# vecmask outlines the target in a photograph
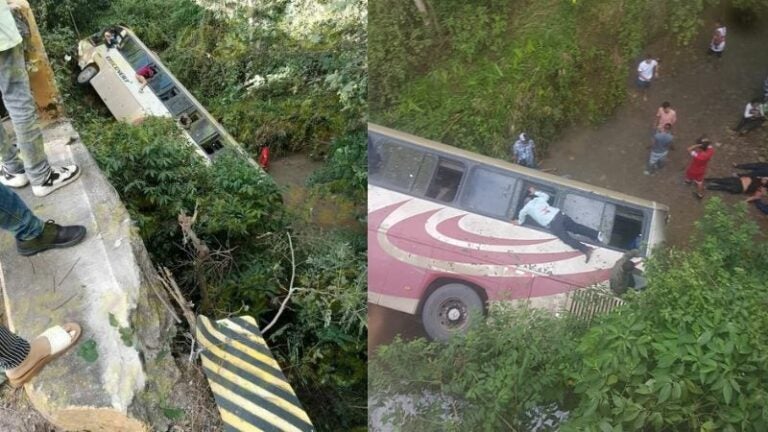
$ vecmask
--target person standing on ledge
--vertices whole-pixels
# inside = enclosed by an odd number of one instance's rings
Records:
[[[87,233],[84,226],[61,226],[50,220],[45,223],[31,212],[24,202],[10,189],[0,185],[0,228],[11,232],[15,236],[17,252],[24,256],[30,256],[54,248],[67,248],[80,243]],[[81,334],[80,326],[72,322],[61,326],[51,327],[30,343],[24,339],[12,333],[4,327],[0,325],[0,370],[4,370],[12,386],[19,387],[33,377],[42,367],[74,344]]]
[[[11,118],[16,134],[18,145],[13,146],[4,128],[0,127],[0,155],[2,162],[0,169],[0,183],[6,186],[19,188],[31,183],[33,195],[40,197],[45,196],[75,181],[82,172],[77,165],[50,166],[45,152],[42,132],[38,121],[36,106],[30,88],[22,45],[22,38],[16,26],[10,8],[18,9],[19,5],[14,1],[0,0],[0,90],[4,104]]]

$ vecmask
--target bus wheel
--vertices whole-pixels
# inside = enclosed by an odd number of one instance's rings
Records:
[[[424,329],[433,340],[446,341],[451,335],[464,333],[475,315],[483,315],[483,302],[479,295],[470,287],[459,283],[449,283],[437,289],[428,297],[423,306],[421,316]]]
[[[92,64],[87,66],[78,74],[77,79],[77,83],[81,85],[85,85],[89,83],[92,78],[96,76],[99,71],[95,65]]]

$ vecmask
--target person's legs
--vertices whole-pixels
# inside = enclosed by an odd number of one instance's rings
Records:
[[[598,231],[578,223],[574,221],[567,215],[563,215],[563,225],[566,231],[576,234],[582,235],[594,240],[598,242]]]
[[[737,132],[741,132],[742,130],[746,125],[749,119],[742,116],[739,122],[735,128],[733,130]]]
[[[754,163],[734,164],[734,168],[745,170],[753,171],[760,170],[768,170],[768,163],[764,162],[756,162]]]
[[[0,370],[6,370],[18,367],[28,355],[30,351],[30,346],[29,342],[10,332],[7,328],[0,326]]]
[[[743,126],[742,133],[747,133],[757,128],[761,127],[762,124],[764,120],[765,119],[759,118],[755,119],[751,119],[747,120],[746,124]]]
[[[15,192],[0,184],[0,228],[9,231],[14,234],[17,241],[26,241],[36,238],[42,234],[44,226],[43,222],[37,218]]]
[[[559,213],[553,220],[550,225],[551,232],[569,246],[583,253],[588,255],[590,250],[587,246],[570,236],[564,221],[568,217]]]
[[[633,272],[632,276],[634,284],[633,288],[636,290],[644,290],[647,286],[647,278],[645,278],[642,274],[634,273]]]
[[[42,132],[38,121],[35,103],[31,93],[22,46],[20,44],[14,48],[0,52],[0,90],[5,106],[9,113],[16,133],[18,148],[14,148],[7,136],[0,137],[0,155],[3,159],[2,175],[0,175],[0,182],[8,186],[19,187],[26,185],[26,179],[18,178],[23,171],[31,184],[33,195],[40,197],[45,196],[75,181],[81,172],[76,165],[53,167],[49,165],[44,147]]]
[[[42,133],[38,121],[35,103],[31,93],[22,46],[20,44],[14,48],[0,52],[0,90],[6,108],[11,118],[17,137],[18,149],[14,148],[7,136],[0,138],[0,155],[3,159],[4,168],[11,173],[19,173],[25,170],[30,182],[34,185],[42,184],[50,174],[50,169],[44,149]],[[23,159],[23,164],[19,157],[19,151]]]
[[[729,192],[739,194],[743,192],[743,187],[740,179],[733,177],[729,177],[725,178],[709,178],[705,179],[706,189],[713,190],[720,190]]]

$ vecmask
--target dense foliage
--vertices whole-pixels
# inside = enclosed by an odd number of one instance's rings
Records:
[[[370,47],[371,81],[369,97],[372,119],[376,122],[495,157],[507,157],[511,138],[524,130],[537,140],[539,150],[546,151],[548,145],[564,127],[575,122],[597,122],[612,112],[625,97],[627,81],[651,38],[669,30],[683,43],[688,43],[705,28],[702,10],[718,2],[714,0],[673,0],[661,3],[654,1],[545,0],[533,1],[486,0],[470,3],[458,1],[424,1],[428,10],[421,14],[413,1],[380,0],[370,4]],[[736,6],[756,8],[766,2],[742,0]]]
[[[333,194],[362,207],[366,185],[364,141],[367,90],[365,0],[338,0],[326,2],[267,0],[248,8],[213,13],[191,0],[121,0],[117,1],[31,0],[65,103],[65,108],[104,173],[119,192],[156,264],[172,269],[177,280],[199,312],[218,317],[234,314],[253,314],[264,326],[271,321],[293,282],[296,291],[276,324],[266,335],[318,430],[348,430],[365,423],[365,243],[361,232],[322,232],[282,204],[278,188],[271,178],[234,155],[224,155],[207,167],[168,120],[151,120],[136,126],[115,123],[93,92],[73,85],[75,68],[72,59],[77,40],[116,23],[130,27],[160,57],[172,72],[254,157],[263,146],[269,146],[274,156],[297,151],[328,161],[312,181],[312,197]],[[198,215],[191,229],[210,251],[202,256],[181,230],[178,216],[181,212]]]
[[[501,320],[478,325],[467,338],[453,340],[447,345],[428,344],[423,341],[397,342],[379,351],[371,371],[372,395],[382,399],[397,394],[416,394],[425,389],[455,398],[457,415],[445,417],[440,410],[409,417],[402,409],[392,416],[407,430],[524,430],[534,412],[540,415],[559,409],[568,414],[559,431],[632,431],[657,430],[708,431],[761,431],[768,428],[768,377],[763,363],[768,356],[766,300],[766,243],[757,237],[757,227],[743,205],[731,210],[715,197],[708,202],[705,216],[699,223],[693,251],[667,250],[649,260],[649,289],[622,307],[594,322],[586,331],[566,319],[544,318],[533,320],[527,311],[500,314]]]

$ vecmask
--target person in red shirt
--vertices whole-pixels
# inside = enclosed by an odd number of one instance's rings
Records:
[[[685,173],[685,182],[688,184],[695,182],[697,189],[693,194],[699,199],[703,199],[704,185],[704,178],[708,164],[714,153],[710,140],[705,136],[703,136],[696,141],[696,144],[689,146],[687,150],[692,157]]]
[[[148,83],[148,80],[153,77],[157,72],[157,68],[155,64],[149,62],[149,64],[140,68],[136,72],[136,77],[137,81],[141,84],[139,91],[141,93]]]

